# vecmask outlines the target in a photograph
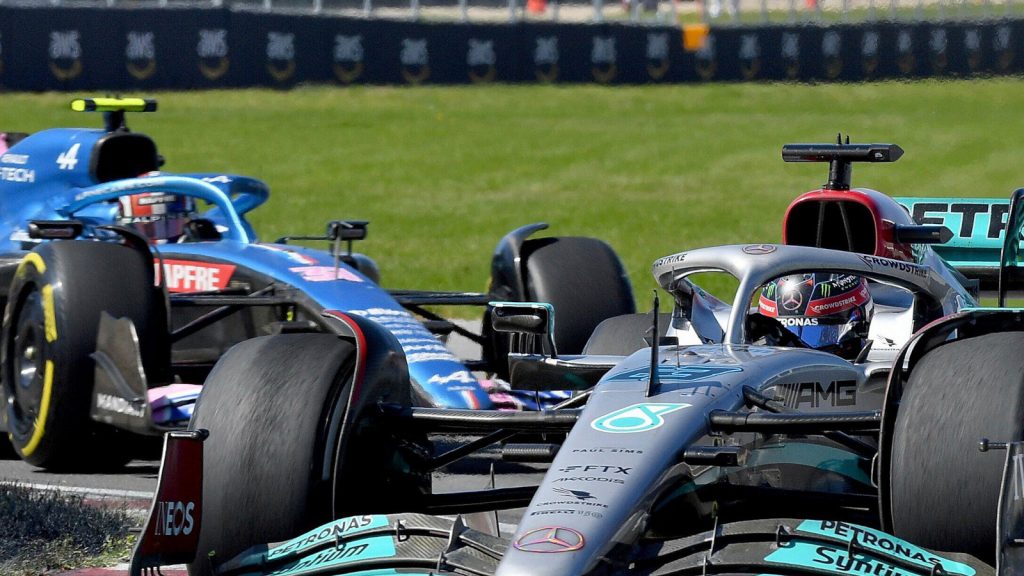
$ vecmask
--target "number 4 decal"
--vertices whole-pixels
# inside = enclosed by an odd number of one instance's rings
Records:
[[[57,159],[57,163],[60,170],[73,170],[78,163],[77,154],[80,147],[80,143],[75,143],[67,150],[59,155]]]

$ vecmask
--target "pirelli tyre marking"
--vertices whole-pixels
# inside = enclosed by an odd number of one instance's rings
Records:
[[[57,339],[57,329],[52,285],[46,283],[41,290],[44,316],[45,336],[47,343],[54,343]]]

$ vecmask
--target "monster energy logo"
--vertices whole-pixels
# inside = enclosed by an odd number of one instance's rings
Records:
[[[831,284],[827,283],[821,285],[821,293],[823,297],[829,297],[831,289]]]
[[[776,285],[773,283],[769,284],[768,284],[765,290],[765,295],[767,298],[771,298],[775,296],[774,295],[776,289]]]

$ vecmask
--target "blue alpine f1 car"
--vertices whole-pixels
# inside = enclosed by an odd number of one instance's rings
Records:
[[[258,179],[230,174],[172,174],[159,171],[164,161],[152,139],[127,129],[124,113],[155,111],[156,101],[137,99],[86,99],[73,102],[73,110],[105,112],[105,129],[52,129],[33,134],[0,133],[0,306],[4,311],[0,354],[3,407],[0,423],[20,457],[35,465],[53,468],[114,464],[126,458],[108,444],[136,434],[158,434],[185,426],[202,383],[216,361],[236,343],[259,335],[338,331],[338,324],[324,319],[323,311],[337,311],[352,325],[369,322],[385,327],[406,357],[417,405],[460,409],[530,408],[566,397],[558,392],[518,394],[505,388],[507,337],[489,332],[473,334],[425,308],[432,305],[485,305],[492,300],[538,300],[556,303],[563,312],[558,344],[566,351],[578,351],[587,334],[605,317],[633,311],[633,296],[621,262],[606,244],[590,238],[527,238],[547,225],[529,225],[504,236],[495,252],[489,294],[382,289],[376,262],[351,248],[368,233],[366,221],[331,221],[324,235],[282,238],[272,243],[260,242],[245,215],[268,200],[268,187]],[[462,361],[448,351],[442,339],[455,331],[482,345],[482,358]],[[325,242],[328,250],[316,250],[292,242]],[[272,422],[273,413],[251,415]]]

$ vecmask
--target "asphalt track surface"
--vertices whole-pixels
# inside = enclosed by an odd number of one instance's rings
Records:
[[[112,473],[83,474],[53,473],[36,468],[12,457],[0,458],[0,482],[12,482],[82,495],[87,498],[99,498],[109,501],[123,501],[131,507],[147,508],[156,488],[159,471],[159,444],[155,443],[154,447],[119,471]],[[434,476],[434,491],[462,491],[489,487],[491,466],[495,467],[496,487],[506,487],[536,484],[544,467],[540,466],[503,462],[497,449],[493,448],[456,463]],[[464,338],[453,336],[448,345],[457,356],[464,358],[479,358],[479,348]],[[499,516],[500,522],[514,524],[523,511],[502,512]],[[479,321],[459,321],[460,325],[475,332],[479,331]]]

